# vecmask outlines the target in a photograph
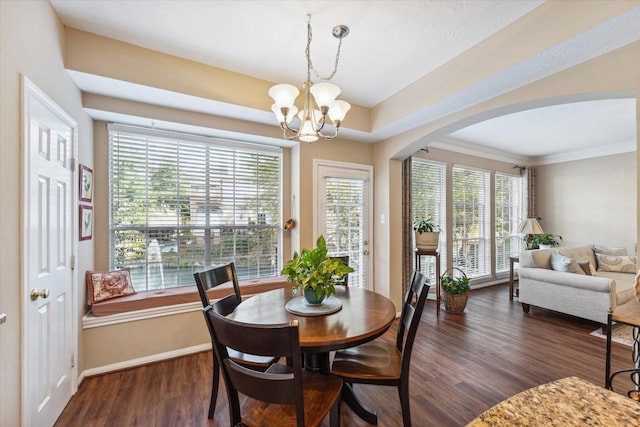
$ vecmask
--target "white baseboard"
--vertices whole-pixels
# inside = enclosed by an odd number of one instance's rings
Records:
[[[84,370],[80,375],[77,383],[80,384],[84,378],[116,371],[174,358],[187,355],[211,350],[211,344],[207,343],[166,352],[120,362]]]

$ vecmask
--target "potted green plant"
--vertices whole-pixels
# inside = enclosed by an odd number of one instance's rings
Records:
[[[537,235],[533,236],[533,246],[542,249],[546,249],[559,246],[561,239],[562,241],[562,236],[556,234],[546,233],[545,234]]]
[[[326,241],[322,235],[317,238],[315,249],[302,249],[301,253],[294,252],[292,259],[287,262],[280,273],[288,276],[287,281],[293,283],[292,293],[295,295],[298,289],[302,288],[304,297],[308,304],[314,305],[320,304],[328,297],[335,293],[335,285],[344,281],[345,276],[349,273],[354,272],[354,269],[347,265],[340,259],[329,257],[327,253]]]
[[[470,289],[469,280],[465,273],[457,267],[452,267],[445,271],[445,273],[440,276],[440,285],[445,294],[444,299],[445,308],[448,312],[457,313],[461,313],[465,310]],[[458,271],[460,275],[454,276],[454,271]]]
[[[438,248],[439,236],[439,227],[435,223],[434,219],[430,217],[426,219],[415,220],[413,223],[413,229],[415,232],[415,243],[417,248],[423,250],[434,250]]]

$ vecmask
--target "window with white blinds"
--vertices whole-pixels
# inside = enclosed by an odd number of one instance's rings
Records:
[[[453,265],[462,269],[469,278],[487,276],[491,274],[491,233],[490,222],[491,211],[489,207],[490,193],[490,172],[457,166],[453,166],[452,174],[453,229]]]
[[[110,260],[112,268],[130,267],[134,286],[137,291],[194,285],[193,273],[212,266],[235,262],[239,278],[275,277],[279,272],[281,205],[281,149],[210,138],[110,124],[109,194]]]
[[[412,161],[412,221],[420,219],[433,218],[435,222],[441,229],[439,244],[441,260],[441,268],[443,272],[447,265],[446,256],[446,164],[427,160],[413,156]],[[431,283],[435,283],[435,257],[425,257],[421,263],[422,272],[428,276]]]
[[[495,219],[496,273],[505,272],[509,270],[509,256],[518,256],[521,246],[521,240],[520,236],[517,232],[518,225],[524,217],[524,192],[523,178],[519,176],[508,175],[496,173],[495,178]]]

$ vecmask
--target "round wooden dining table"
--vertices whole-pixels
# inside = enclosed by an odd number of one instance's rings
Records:
[[[294,320],[298,320],[300,346],[304,356],[305,370],[327,374],[330,370],[329,352],[358,345],[373,340],[386,332],[395,319],[396,311],[394,304],[387,298],[377,293],[356,287],[336,286],[336,296],[343,304],[339,311],[328,314],[310,316],[294,314],[286,310],[287,303],[293,298],[290,288],[271,290],[248,298],[238,305],[230,317],[237,321],[258,324],[284,324]],[[343,386],[342,399],[358,416],[370,424],[377,424],[376,411],[365,406],[356,396],[352,387],[345,383]]]
[[[258,324],[279,324],[288,323],[292,320],[298,320],[301,351],[305,354],[305,369],[324,372],[329,372],[329,352],[358,345],[372,340],[383,334],[390,326],[395,318],[396,312],[394,304],[387,298],[374,292],[354,287],[336,286],[336,296],[343,305],[339,311],[329,314],[308,316],[290,313],[285,307],[288,301],[293,298],[290,288],[271,290],[248,298],[238,305],[230,317],[237,321]]]

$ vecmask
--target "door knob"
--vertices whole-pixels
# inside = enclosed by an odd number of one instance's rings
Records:
[[[368,250],[364,250],[363,253],[365,255],[369,255],[369,251]]]
[[[36,290],[38,289],[33,289],[30,296],[32,301],[35,301],[40,297],[44,299],[48,298],[49,294],[49,290],[47,289],[43,289],[40,291]]]

